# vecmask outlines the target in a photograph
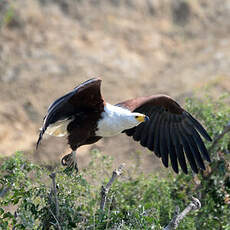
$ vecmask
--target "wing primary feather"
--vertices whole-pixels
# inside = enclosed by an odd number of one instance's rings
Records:
[[[162,122],[162,127],[160,131],[160,148],[162,161],[165,167],[168,167],[168,151],[166,139],[167,131],[167,120],[168,114],[166,114],[165,113],[164,118]]]
[[[150,127],[150,121],[145,122],[143,124],[143,128],[141,132],[141,137],[140,142],[142,146],[146,147],[147,142],[149,133],[148,132],[148,131]]]
[[[58,120],[60,120],[66,118],[67,118],[73,114],[74,110],[73,106],[72,105],[68,103],[67,98],[69,99],[69,97],[63,97],[62,101],[57,103],[53,106],[51,105],[47,114],[44,120],[43,126],[42,129],[40,141],[42,138],[42,136],[45,132],[47,128],[50,124],[54,123]],[[68,112],[68,113],[66,112],[67,110]],[[60,110],[62,111],[57,111]]]
[[[177,173],[179,172],[177,158],[177,156],[174,145],[173,144],[173,138],[171,134],[172,134],[173,126],[172,128],[173,124],[172,121],[169,124],[169,135],[168,133],[169,137],[166,139],[168,140],[168,144],[170,159],[173,170]],[[170,118],[172,119],[172,117]]]
[[[56,106],[64,101],[68,99],[72,96],[73,96],[74,92],[75,91],[72,91],[59,98],[54,101],[48,108],[48,113]]]
[[[170,149],[171,151],[169,152],[171,164],[174,171],[177,173],[179,172],[178,166],[177,157],[175,150],[175,148],[171,143]]]
[[[188,135],[187,136],[186,131],[182,125],[183,132],[185,133],[184,137],[189,145],[190,148],[196,161],[198,165],[201,169],[205,170],[205,166],[200,154],[199,150],[196,144],[193,139],[192,135]]]
[[[206,169],[204,163],[202,159],[198,148],[197,148],[196,144],[193,139],[192,137],[190,140],[190,142],[192,147],[191,150],[193,151],[195,155],[195,159],[196,159],[198,164],[200,168],[204,170]]]
[[[163,118],[162,113],[161,111],[160,114],[160,115],[157,123],[155,128],[155,132],[156,136],[155,134],[154,146],[154,150],[155,154],[159,157],[161,157],[160,142],[160,137],[161,123]]]
[[[36,147],[36,151],[38,148],[39,144],[42,139],[43,135],[45,131],[42,129],[39,135],[38,142],[37,140]]]
[[[174,128],[174,132],[172,133],[171,131],[171,135],[173,135],[172,141],[173,139],[173,144],[174,144],[177,156],[179,163],[184,173],[186,174],[188,173],[187,168],[186,162],[183,150],[183,148],[180,142],[179,138],[177,134],[178,130],[178,126],[175,122],[173,126]]]
[[[178,157],[179,163],[184,173],[187,174],[188,172],[187,166],[184,154],[182,145],[180,143],[176,148],[176,152]]]
[[[148,147],[148,145],[149,131],[151,131],[151,123],[152,123],[151,119],[146,122],[142,123],[143,125],[143,127],[141,131],[140,129],[141,135],[141,142],[140,142],[142,146],[147,147]],[[149,115],[147,116],[151,117],[151,113],[157,108],[155,108],[151,109],[148,113],[144,112],[144,114]]]
[[[184,132],[191,136],[192,136],[192,137],[194,141],[198,146],[200,151],[204,157],[208,162],[211,162],[211,160],[208,152],[199,134],[195,128],[189,123],[188,122],[186,123],[187,122],[183,123],[182,127],[183,127]]]
[[[199,149],[203,155],[205,159],[209,162],[211,162],[211,160],[209,156],[208,152],[200,136],[195,129],[192,128],[193,136],[194,141],[196,142],[199,148]]]
[[[156,125],[160,115],[159,113],[156,113],[153,118],[149,119],[151,120],[151,124],[149,130],[149,134],[148,138],[147,145],[150,151],[153,151],[154,150],[154,146],[156,129]]]
[[[189,146],[189,145],[184,137],[183,132],[182,130],[181,132],[181,128],[179,125],[179,131],[180,135],[179,136],[184,149],[184,151],[187,157],[189,163],[192,169],[195,173],[198,173],[198,169],[194,158],[191,150]]]
[[[211,141],[213,140],[211,138],[205,129],[203,127],[192,115],[187,112],[184,112],[185,114],[189,119],[192,123],[197,129],[206,140]]]
[[[171,125],[170,124],[171,120],[171,116],[169,114],[167,118],[168,119],[165,125],[165,135],[166,145],[168,152],[167,156],[168,155],[169,155],[171,160],[171,164],[173,165],[171,157],[172,157],[172,153],[173,151],[172,146],[173,148],[172,143],[170,132]]]
[[[145,122],[140,124],[135,128],[135,131],[133,135],[133,139],[136,141],[139,141],[141,139],[142,131],[143,127],[144,129]]]

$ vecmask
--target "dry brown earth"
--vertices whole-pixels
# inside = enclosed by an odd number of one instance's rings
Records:
[[[182,104],[185,96],[202,95],[205,86],[215,98],[223,92],[230,92],[230,2],[225,0],[123,0],[39,0],[18,0],[16,1],[1,1],[0,6],[0,99],[0,151],[2,155],[9,155],[18,150],[24,150],[32,159],[52,164],[57,163],[67,147],[64,140],[55,138],[49,138],[43,142],[38,152],[33,151],[42,119],[49,104],[55,99],[71,89],[81,82],[93,76],[100,76],[103,80],[102,89],[105,99],[111,103],[115,103],[133,97],[161,93],[167,94],[179,100]],[[123,136],[119,136],[111,139],[105,139],[92,146],[79,148],[79,165],[84,166],[88,161],[88,153],[90,148],[98,148],[104,153],[114,156],[116,165],[124,161],[131,163],[140,162],[147,172],[159,167],[158,160],[134,142]]]

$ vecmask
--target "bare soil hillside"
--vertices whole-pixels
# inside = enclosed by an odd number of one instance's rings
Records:
[[[36,153],[35,145],[44,114],[50,103],[56,98],[64,94],[83,81],[94,76],[102,77],[102,91],[105,99],[112,104],[133,97],[161,93],[167,94],[175,98],[182,104],[185,97],[196,95],[205,96],[201,93],[206,87],[212,96],[216,97],[224,92],[230,92],[230,2],[225,0],[215,0],[211,1],[201,0],[94,0],[28,0],[6,1],[2,0],[0,4],[0,144],[0,154],[9,155],[18,150],[24,150],[31,159],[50,164],[58,163],[64,152],[69,151],[65,139],[55,138],[48,138],[42,142],[40,149]],[[131,163],[140,163],[147,172],[159,167],[159,161],[149,152],[145,150],[128,138],[121,135],[117,137],[103,140],[94,145],[80,148],[78,152],[80,166],[84,166],[88,160],[89,149],[97,148],[104,153],[114,156],[116,165],[124,161]]]

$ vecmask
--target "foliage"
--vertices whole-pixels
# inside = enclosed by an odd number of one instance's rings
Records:
[[[118,180],[114,182],[109,192],[105,210],[99,210],[101,185],[107,183],[112,173],[112,158],[101,155],[96,149],[92,153],[92,160],[87,168],[76,174],[69,175],[63,172],[63,168],[56,168],[57,198],[61,215],[56,219],[56,209],[54,191],[51,187],[50,171],[46,168],[33,164],[25,159],[22,153],[17,153],[12,157],[1,160],[0,173],[0,229],[46,229],[58,229],[58,222],[63,229],[160,229],[167,224],[173,216],[176,204],[182,209],[188,204],[192,195],[201,199],[202,207],[197,213],[192,213],[183,220],[178,229],[230,229],[229,217],[230,213],[230,196],[229,135],[226,134],[211,150],[213,161],[205,172],[194,176],[190,171],[188,175],[181,174],[177,175],[171,173],[163,179],[158,176],[150,175],[135,175],[135,171],[131,172],[132,177],[125,173]],[[230,112],[229,106],[225,103],[223,98],[214,103],[209,98],[204,102],[193,99],[187,100],[187,108],[195,117],[199,118],[208,130],[212,137],[219,134],[227,123]],[[211,144],[206,144],[210,148]]]
[[[196,220],[196,229],[230,229],[230,224],[229,220],[230,214],[230,153],[230,134],[226,135],[221,139],[220,139],[214,147],[209,144],[209,148],[212,156],[212,162],[208,168],[208,170],[199,176],[200,183],[198,192],[199,192],[203,207],[198,214],[198,218]],[[220,134],[225,126],[229,124],[230,120],[229,117],[230,111],[230,107],[228,103],[226,103],[226,99],[229,99],[229,93],[219,98],[214,104],[212,98],[208,97],[205,102],[200,102],[197,100],[192,100],[190,98],[187,102],[187,106],[189,111],[194,114],[200,119],[204,121],[204,123],[212,137],[214,137]]]

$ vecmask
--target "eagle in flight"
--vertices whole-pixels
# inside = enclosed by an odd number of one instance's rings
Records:
[[[67,136],[68,142],[73,152],[64,156],[61,161],[63,165],[77,169],[76,151],[80,146],[94,143],[104,137],[108,137],[123,133],[137,141],[143,146],[154,152],[160,158],[165,167],[168,167],[169,158],[173,169],[177,174],[179,171],[179,165],[184,173],[188,174],[187,161],[192,169],[197,174],[199,169],[205,170],[204,160],[210,161],[210,157],[201,137],[211,142],[211,137],[199,122],[190,114],[181,107],[178,103],[168,96],[164,95],[155,95],[127,100],[115,105],[108,104],[102,97],[100,88],[101,84],[101,79],[97,78],[93,78],[84,82],[68,93],[54,101],[49,107],[37,142],[37,148],[42,138],[44,133],[55,136]]]

